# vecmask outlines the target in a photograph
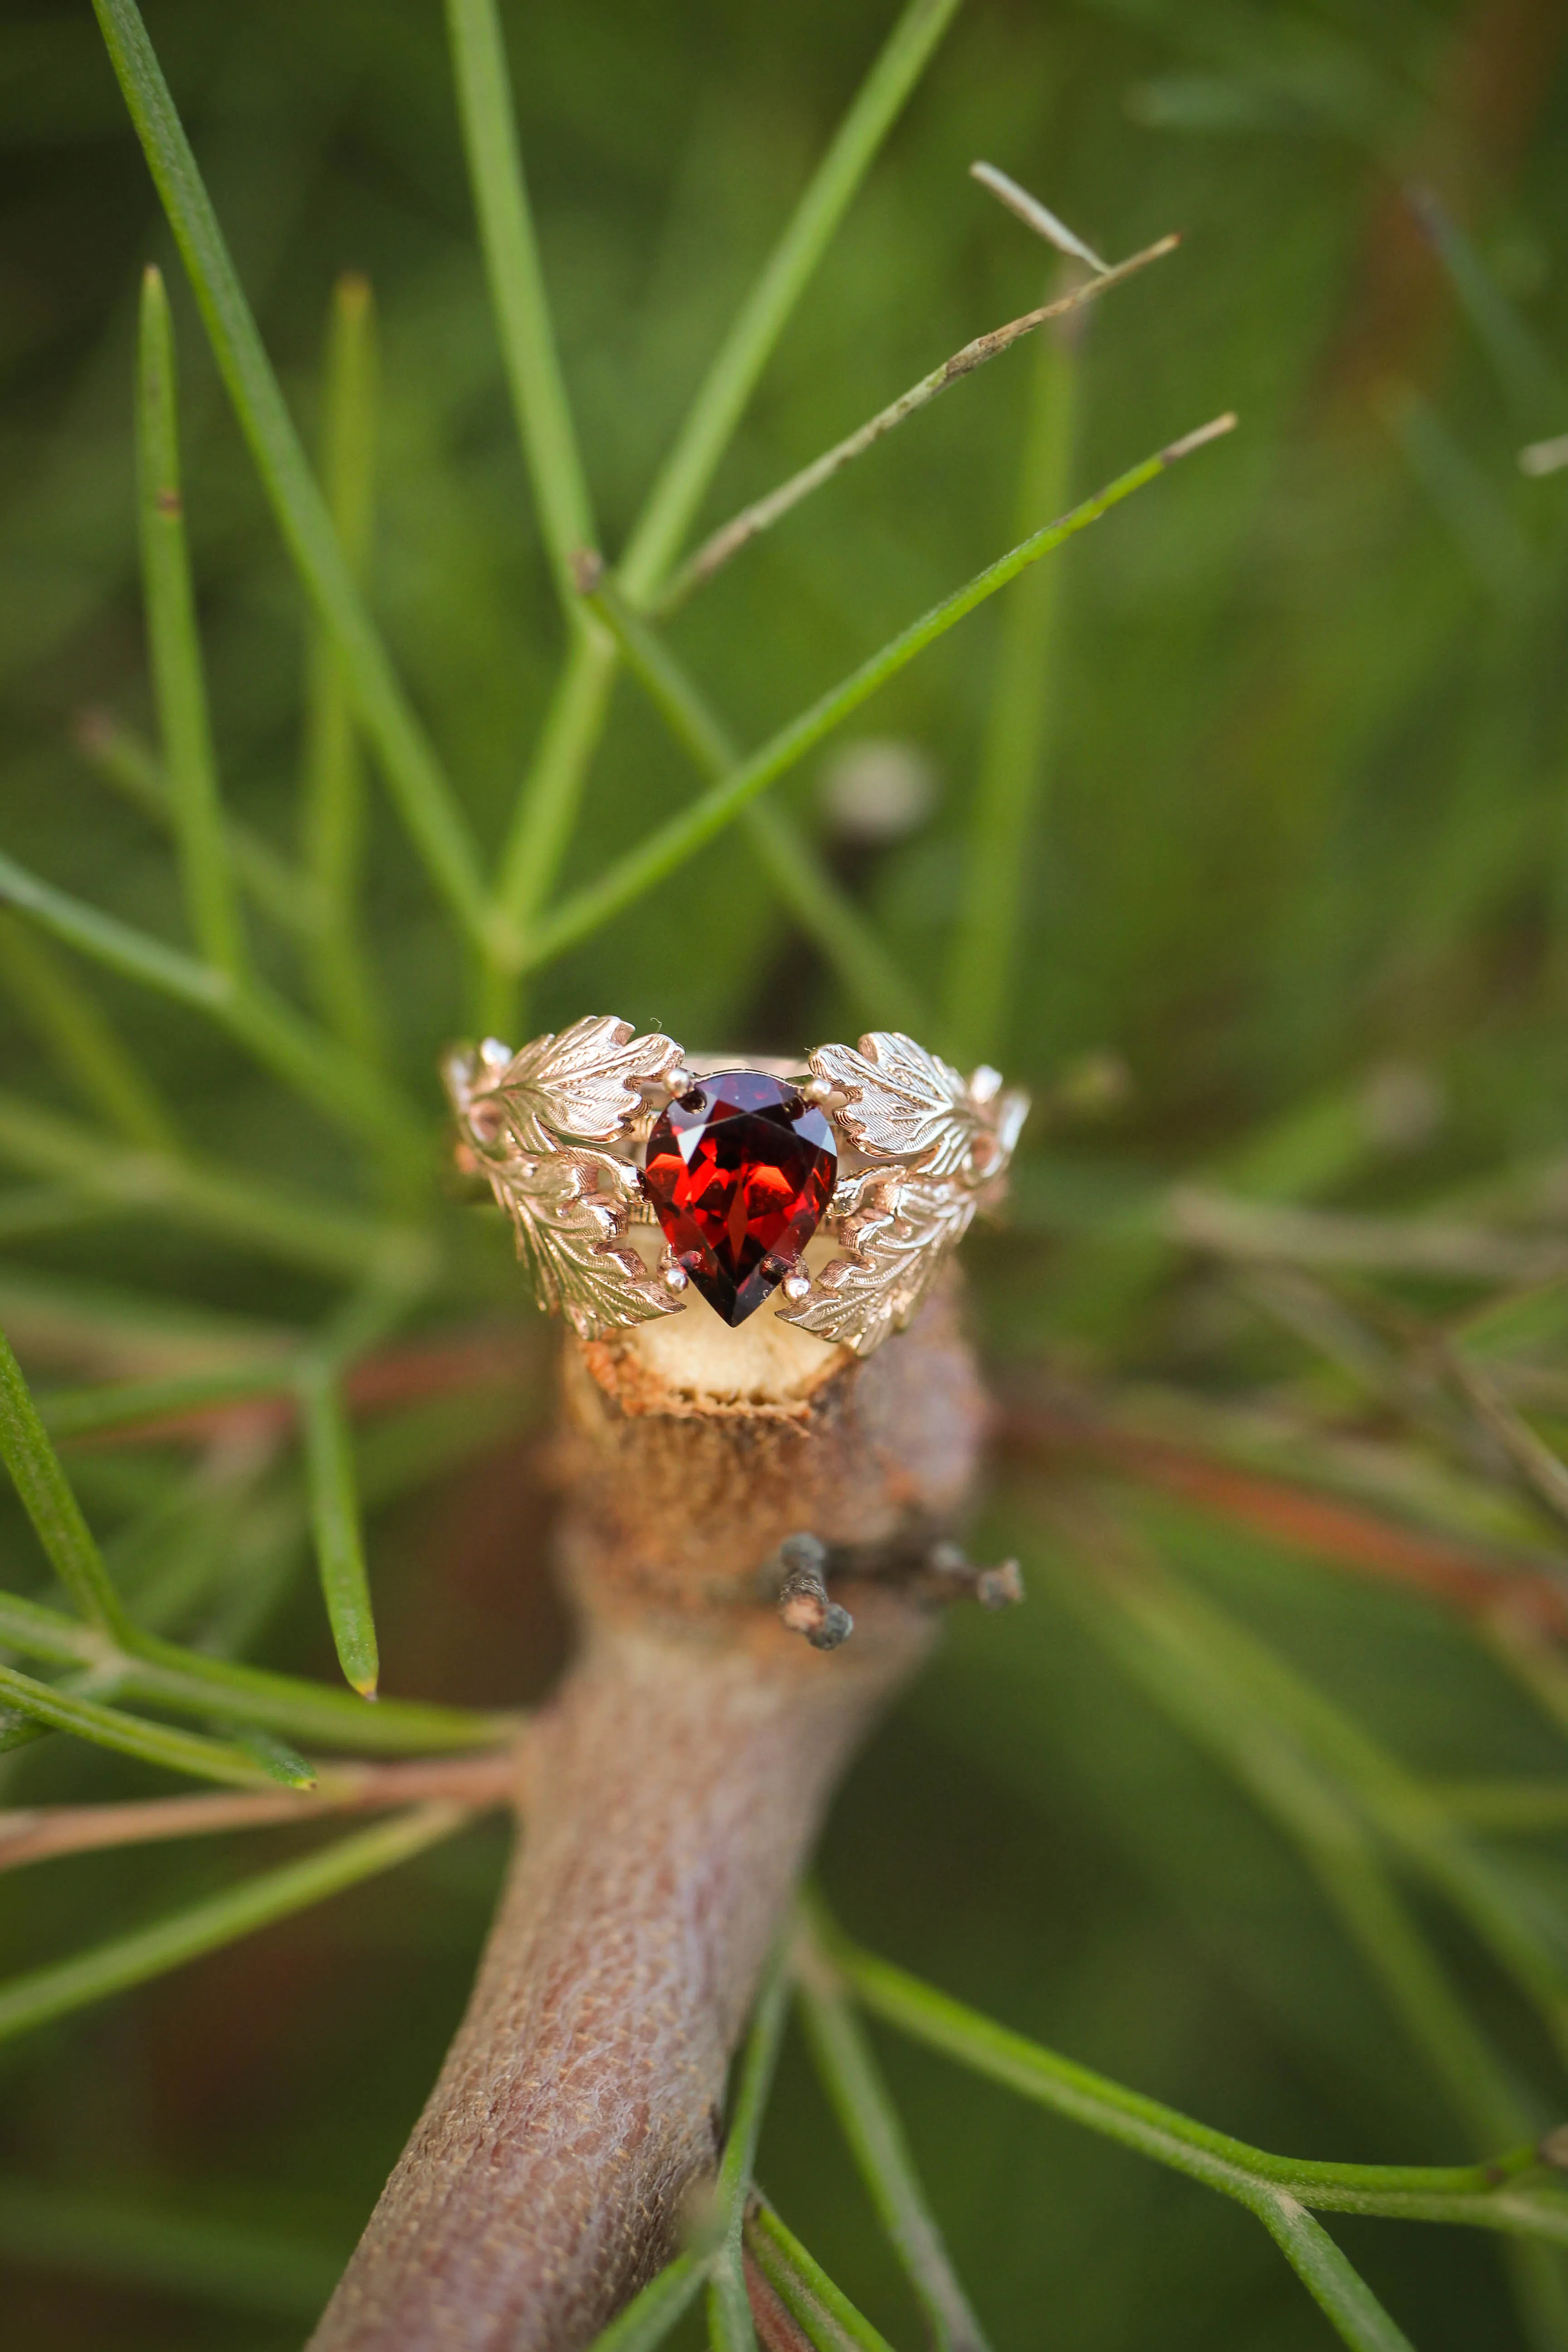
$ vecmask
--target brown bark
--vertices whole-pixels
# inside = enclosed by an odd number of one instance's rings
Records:
[[[922,1654],[931,1620],[899,1583],[962,1506],[981,1432],[980,1395],[948,1301],[861,1365],[779,1325],[745,1341],[706,1317],[679,1336],[567,1349],[563,1565],[585,1625],[582,1654],[531,1737],[528,1825],[469,2006],[437,2085],[312,2343],[317,2352],[564,2352],[584,2344],[676,2248],[689,2198],[714,2166],[726,2067],[835,1780],[880,1705]],[[834,1547],[833,1591],[856,1614],[854,1639],[826,1654],[784,1631],[757,1576],[784,1536],[804,1530]]]

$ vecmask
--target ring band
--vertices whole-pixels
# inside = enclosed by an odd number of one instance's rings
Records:
[[[563,1312],[584,1339],[683,1309],[693,1286],[733,1327],[783,1289],[780,1319],[863,1356],[908,1322],[977,1211],[998,1203],[1029,1098],[984,1065],[967,1078],[900,1032],[869,1032],[858,1046],[821,1045],[800,1065],[688,1057],[675,1041],[610,1016],[591,1016],[516,1050],[493,1038],[449,1053],[442,1071],[458,1127],[458,1164],[486,1180],[512,1222],[542,1307]],[[629,1242],[633,1224],[660,1226],[666,1245],[652,1267]],[[802,1255],[819,1228],[841,1253],[814,1274]]]

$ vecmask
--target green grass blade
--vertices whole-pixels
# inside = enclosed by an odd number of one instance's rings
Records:
[[[1344,2342],[1355,2352],[1415,2352],[1409,2339],[1387,2314],[1321,2224],[1293,2200],[1277,2195],[1260,2198],[1253,2209]]]
[[[833,1967],[858,2000],[887,2022],[988,2078],[1222,2192],[1237,2197],[1259,2184],[1278,2188],[1310,2208],[1393,2216],[1411,2215],[1423,2201],[1444,2200],[1449,2208],[1466,2207],[1483,2226],[1515,2227],[1500,2211],[1504,2186],[1535,2164],[1534,2148],[1523,2147],[1489,2164],[1452,2167],[1377,2166],[1284,2158],[1233,2138],[1033,2042],[879,1958],[847,1944],[835,1930],[828,1948]]]
[[[153,749],[113,713],[96,709],[82,715],[74,731],[77,747],[93,770],[160,829],[173,830],[174,814],[166,776]],[[236,877],[258,911],[293,936],[309,936],[320,928],[318,908],[310,883],[259,835],[231,816],[226,821],[229,857]]]
[[[0,1645],[54,1664],[84,1667],[112,1677],[117,1693],[181,1713],[252,1723],[311,1745],[370,1753],[433,1753],[501,1744],[517,1736],[518,1717],[426,1703],[382,1698],[374,1709],[341,1689],[193,1651],[139,1630],[118,1641],[56,1611],[14,1594],[0,1592]]]
[[[948,974],[946,1036],[962,1065],[1005,1058],[1007,1014],[1031,871],[1031,853],[1046,784],[1051,725],[1060,686],[1060,640],[1065,574],[1062,565],[1047,565],[1022,580],[1004,615],[969,834],[963,892]],[[1047,329],[1038,340],[1017,511],[1020,525],[1035,515],[1062,511],[1069,495],[1080,362],[1073,338]]]
[[[650,2281],[613,2321],[594,2338],[586,2352],[648,2352],[664,2341],[700,2290],[707,2275],[707,2262],[689,2250],[679,2255]]]
[[[379,1657],[363,1549],[350,1427],[336,1381],[328,1370],[313,1369],[299,1384],[311,1526],[321,1587],[337,1654],[346,1679],[363,1699],[375,1698],[379,1674]]]
[[[355,1136],[377,1136],[403,1156],[424,1152],[424,1132],[417,1116],[384,1077],[315,1028],[258,980],[242,982],[57,889],[0,854],[0,898],[28,914],[78,951],[211,1018],[335,1124]]]
[[[247,961],[219,793],[184,523],[178,442],[176,379],[172,322],[161,274],[150,264],[143,276],[141,305],[137,394],[138,498],[144,600],[156,704],[190,932],[205,961],[238,975]]]
[[[140,1718],[96,1700],[68,1692],[0,1664],[0,1703],[47,1727],[155,1766],[226,1785],[263,1788],[277,1785],[280,1775],[241,1748]],[[308,1773],[302,1784],[294,1771],[286,1775],[290,1785],[312,1785],[314,1775]]]
[[[174,1117],[130,1050],[89,992],[29,926],[18,918],[0,915],[0,973],[15,999],[90,1107],[101,1112],[130,1142],[160,1151],[178,1149],[179,1138]]]
[[[912,984],[898,967],[862,911],[838,885],[784,813],[761,799],[746,804],[741,818],[780,897],[861,1004],[868,1025],[881,1024],[920,1034],[927,1027],[926,1012]],[[610,578],[604,579],[596,597],[624,657],[674,734],[712,781],[721,781],[740,764],[740,754],[719,719],[661,635],[631,609]]]
[[[527,926],[552,886],[565,853],[586,772],[602,730],[617,667],[616,643],[603,630],[574,634],[548,709],[534,755],[523,782],[512,826],[500,865],[496,898],[515,935],[510,946],[514,966],[523,950]],[[510,1034],[510,996],[518,977],[513,968],[497,983],[501,992],[494,1009],[494,1024],[501,1034]]]
[[[784,2032],[787,2011],[789,1983],[785,1952],[782,1945],[772,1958],[758,1993],[750,2032],[742,2053],[716,2188],[717,2216],[721,2237],[713,2257],[709,2289],[710,2335],[717,2352],[754,2352],[755,2335],[744,2283],[742,2246],[743,2223],[758,2140]]]
[[[742,2258],[739,2252],[727,2248],[715,2258],[708,2281],[707,2311],[710,2352],[756,2352],[756,2334],[744,2277]]]
[[[973,340],[854,431],[712,532],[673,573],[647,609],[657,618],[665,619],[745,547],[944,392],[1052,320],[1062,319],[1177,247],[1179,238],[1172,235],[1062,296]],[[1025,508],[1023,524],[1043,507],[1061,506],[1066,486],[1053,501],[1042,497]]]
[[[574,601],[570,558],[595,538],[592,507],[561,368],[519,147],[503,37],[494,0],[447,0],[447,15],[459,115],[489,289],[512,405],[548,551],[563,606],[570,614]]]
[[[816,2069],[879,2215],[901,2261],[929,2322],[937,2352],[985,2352],[985,2338],[954,2271],[919,2180],[900,2120],[868,2041],[807,1925],[803,1925],[795,1956],[795,1987]]]
[[[433,750],[409,705],[353,578],[273,373],[169,90],[133,0],[94,0],[94,8],[122,92],[191,280],[219,367],[283,538],[317,614],[337,644],[362,723],[430,877],[476,941],[483,939],[489,911],[472,842]]]
[[[315,997],[323,1021],[352,1052],[374,1064],[385,1058],[375,990],[367,963],[358,906],[364,824],[364,787],[352,702],[340,653],[328,632],[318,627],[308,663],[300,855],[315,906],[311,964]],[[357,583],[363,583],[368,558],[374,507],[377,361],[374,299],[367,279],[349,272],[334,287],[324,377],[323,488],[345,561]]]
[[[524,969],[542,963],[585,937],[668,877],[737,816],[743,806],[800,761],[859,706],[926,648],[1026,569],[1168,469],[1169,466],[1234,424],[1228,415],[1142,461],[1060,520],[1047,524],[918,619],[715,785],[542,920],[526,947]],[[588,600],[604,605],[606,591],[601,585]]]
[[[1173,1639],[1160,1617],[1130,1605],[1127,1578],[1097,1575],[1076,1560],[1058,1568],[1037,1555],[1057,1598],[1183,1732],[1215,1757],[1291,1841],[1412,2041],[1484,2146],[1524,2136],[1531,2126],[1507,2070],[1478,2027],[1417,1920],[1391,1880],[1363,1817],[1343,1783],[1310,1759],[1280,1723],[1278,1712],[1199,1645]]]
[[[619,567],[622,583],[634,602],[647,602],[663,583],[778,338],[874,159],[956,10],[958,0],[911,0],[898,19],[711,364],[659,474]]]
[[[1284,1727],[1351,1791],[1384,1840],[1443,1894],[1535,2007],[1561,2053],[1568,2055],[1568,1977],[1536,1922],[1488,1858],[1443,1811],[1439,1801],[1323,1694],[1224,1611],[1168,1576],[1127,1581],[1121,1597],[1138,1620],[1186,1656],[1200,1657]]]
[[[120,1638],[127,1629],[126,1612],[108,1576],[98,1544],[89,1530],[6,1337],[0,1331],[0,1452],[24,1507],[59,1583],[86,1620]]]
[[[756,2198],[749,2210],[744,2228],[745,2252],[817,2352],[893,2352],[880,2332],[859,2312],[764,2200]]]
[[[339,1841],[302,1860],[249,1878],[235,1887],[72,1958],[0,1985],[0,2039],[5,2039],[161,1975],[303,1909],[420,1853],[462,1826],[468,1816],[463,1808],[442,1803],[427,1805]]]
[[[620,573],[633,601],[644,604],[656,592],[689,529],[752,389],[824,251],[958,5],[958,0],[910,0],[873,66],[701,383],[631,537]],[[601,732],[616,664],[613,646],[598,633],[577,632],[547,716],[538,750],[524,781],[499,872],[498,902],[503,921],[517,934],[552,890],[569,839],[586,771]],[[493,978],[491,1008],[500,1034],[507,1034],[517,972],[509,971]],[[509,946],[516,957],[524,943],[515,937]]]
[[[434,1262],[431,1240],[416,1227],[384,1223],[269,1181],[262,1182],[210,1164],[108,1145],[93,1129],[0,1092],[0,1157],[32,1174],[61,1177],[106,1207],[126,1213],[182,1221],[271,1257],[339,1278],[357,1279],[403,1270],[407,1279],[428,1279]]]

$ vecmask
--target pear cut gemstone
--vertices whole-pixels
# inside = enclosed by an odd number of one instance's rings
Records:
[[[728,1324],[737,1327],[767,1300],[816,1230],[834,1190],[838,1146],[826,1115],[786,1082],[755,1071],[734,1070],[702,1078],[662,1114],[651,1133],[645,1159],[644,1181],[668,1243],[695,1286]]]

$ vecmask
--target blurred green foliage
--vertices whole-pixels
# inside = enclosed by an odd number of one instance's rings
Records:
[[[843,823],[843,739],[777,794],[932,1000],[952,966],[981,783],[1005,757],[997,680],[1046,693],[1022,730],[1037,804],[1020,872],[1020,950],[995,1019],[946,1001],[947,1033],[1037,1088],[1015,1232],[974,1245],[975,1309],[1015,1416],[988,1523],[975,1539],[1023,1557],[1028,1605],[1006,1618],[956,1619],[942,1659],[858,1767],[832,1824],[824,1876],[857,1936],[1052,2046],[1271,2148],[1372,2161],[1482,2155],[1568,2110],[1559,2032],[1484,1931],[1505,1916],[1547,1983],[1568,1977],[1568,1790],[1554,1664],[1206,1507],[1128,1486],[1131,1438],[1304,1480],[1433,1539],[1559,1579],[1550,1473],[1521,1465],[1568,1425],[1560,1267],[1568,1129],[1568,472],[1529,474],[1521,449],[1568,430],[1564,23],[1550,1],[968,0],[816,276],[724,460],[704,525],[766,490],[975,334],[1037,304],[1052,258],[964,175],[983,154],[1036,190],[1101,253],[1127,255],[1171,228],[1175,258],[1116,289],[1068,343],[1026,346],[961,385],[747,551],[670,625],[670,640],[742,746],[765,737],[1031,526],[1029,485],[1066,503],[1225,408],[1242,429],[1048,560],[912,667],[855,721],[935,779],[929,812],[890,844]],[[185,944],[167,841],[82,750],[83,713],[154,732],[139,585],[132,403],[138,285],[153,259],[168,280],[178,349],[184,488],[226,806],[248,829],[250,868],[293,856],[311,656],[300,600],[205,344],[86,0],[15,0],[0,24],[0,731],[5,852],[71,891]],[[300,2341],[412,2120],[459,2009],[501,1860],[481,1827],[331,1905],[30,2040],[6,2046],[0,2103],[0,2298],[16,2352],[281,2347]],[[331,289],[346,268],[374,287],[381,340],[370,598],[489,859],[497,855],[563,646],[475,236],[437,0],[150,0],[147,17],[297,419],[318,448]],[[506,10],[520,121],[549,289],[605,547],[622,542],[703,369],[881,38],[888,11],[858,0],[783,12],[628,1]],[[1330,2332],[1265,2239],[1233,2206],[876,2033],[933,2203],[985,2326],[1000,2345],[1306,2352]],[[548,1406],[532,1325],[516,1347],[504,1241],[444,1210],[443,1333],[479,1321],[512,1349],[505,1377],[371,1422],[358,1442],[386,1688],[394,1694],[509,1706],[546,1685],[564,1646],[545,1571],[547,1499],[519,1433]],[[336,1294],[291,1251],[258,1259],[188,1215],[81,1204],[68,1219],[16,1125],[0,1122],[0,1311],[29,1370],[48,1381],[177,1374],[283,1345]],[[68,1457],[111,1570],[146,1623],[283,1667],[330,1673],[303,1504],[262,1421],[202,1450],[81,1443]],[[530,985],[529,1029],[622,1013],[695,1045],[795,1046],[867,1025],[863,1009],[781,908],[752,835],[728,833]],[[8,917],[2,978],[5,1089],[156,1146],[170,1122],[265,1192],[302,1184],[368,1219],[356,1153],[195,1015],[97,971],[85,975],[146,1077],[79,1050]],[[1567,2344],[1560,2289],[1479,2233],[1335,2221],[1335,2233],[1423,2352]],[[473,976],[374,782],[366,916],[397,1074],[434,1122],[437,1050],[471,1020]],[[920,2321],[800,2051],[786,2047],[761,2178],[799,2234],[897,2343]],[[25,1969],[230,1883],[247,1865],[234,1841],[58,1861],[0,1885],[0,1954]],[[568,853],[567,887],[590,877],[698,788],[689,762],[627,679]],[[1421,1789],[1444,1790],[1447,1843],[1242,1643],[1182,1648],[1163,1577],[1268,1644]],[[57,1738],[0,1758],[8,1805],[160,1785],[139,1768]],[[285,925],[252,925],[264,972],[293,990],[298,950]],[[1244,1247],[1235,1205],[1319,1213]],[[28,1533],[7,1511],[6,1587],[37,1581]],[[1528,1289],[1531,1314],[1470,1327],[1481,1294]],[[1462,1228],[1460,1264],[1406,1233]]]

